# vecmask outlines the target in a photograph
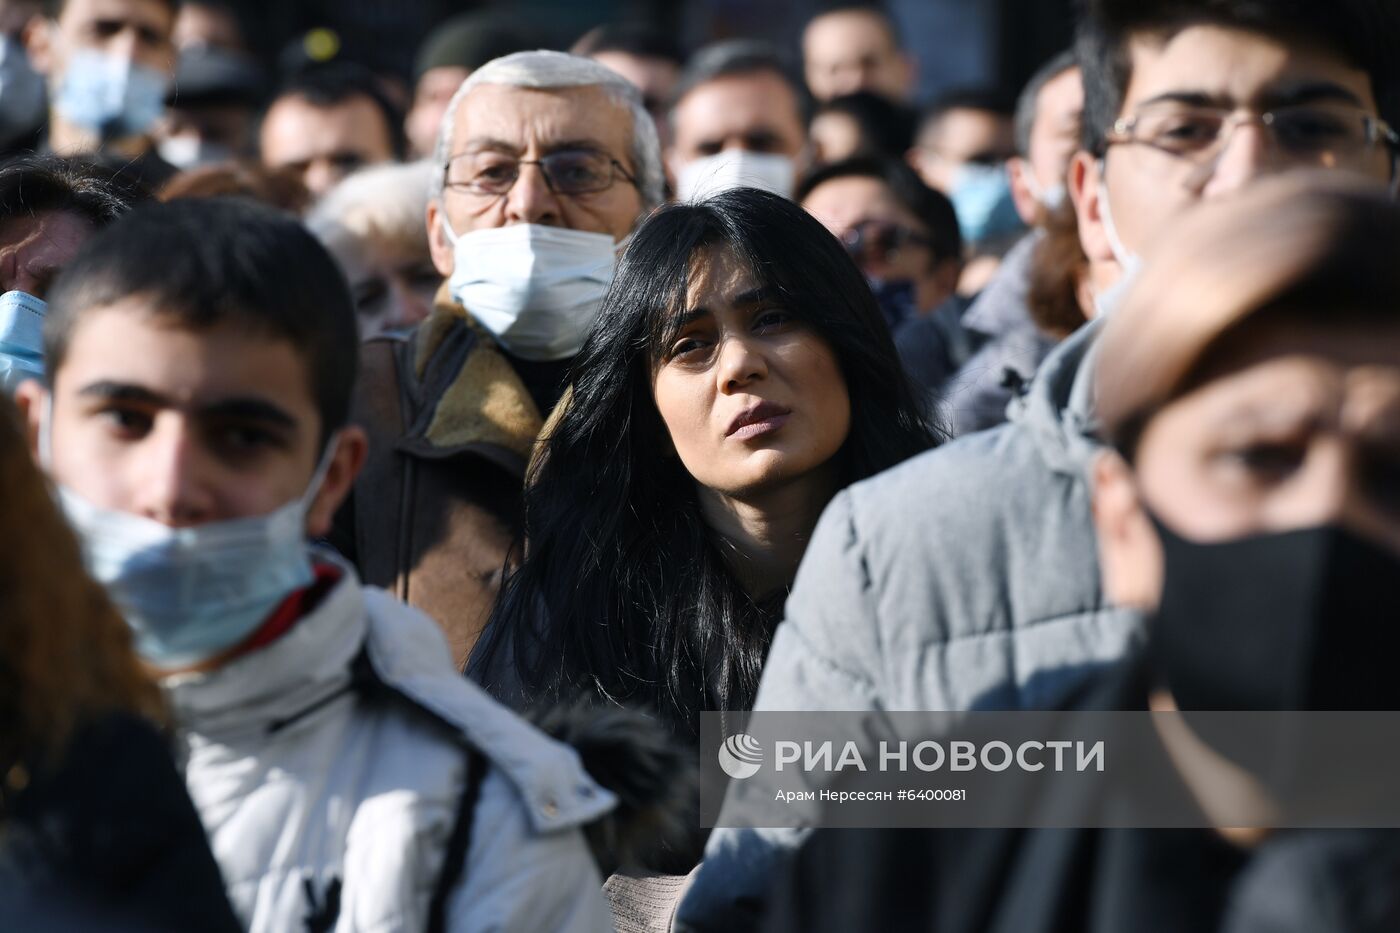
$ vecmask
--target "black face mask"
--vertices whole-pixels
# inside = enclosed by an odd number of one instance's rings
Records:
[[[1154,518],[1165,554],[1164,594],[1151,635],[1152,664],[1182,710],[1400,710],[1400,555],[1344,527],[1332,525],[1206,544],[1185,540]]]

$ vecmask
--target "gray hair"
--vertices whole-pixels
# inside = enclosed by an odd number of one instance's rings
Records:
[[[407,164],[387,164],[368,167],[347,177],[328,192],[310,211],[305,222],[306,226],[323,241],[342,231],[358,238],[375,237],[401,242],[415,242],[421,238],[425,251],[427,242],[424,218],[434,166],[427,159]]]
[[[440,127],[434,158],[435,171],[430,191],[430,197],[440,198],[444,188],[448,161],[451,156],[456,115],[462,101],[477,86],[487,84],[546,90],[573,87],[599,87],[632,114],[632,157],[637,185],[646,211],[660,204],[664,198],[664,178],[659,140],[655,124],[644,106],[641,92],[623,77],[590,59],[556,51],[539,50],[514,53],[494,60],[473,72],[458,89],[449,102]]]
[[[1038,113],[1039,97],[1045,86],[1060,75],[1079,65],[1073,51],[1067,50],[1055,56],[1034,73],[1018,97],[1014,117],[1014,141],[1017,152],[1022,158],[1028,158],[1031,139]]]

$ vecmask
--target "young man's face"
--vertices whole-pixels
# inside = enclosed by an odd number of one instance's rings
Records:
[[[1202,25],[1188,28],[1162,43],[1143,36],[1131,42],[1132,73],[1119,116],[1128,118],[1154,112],[1152,108],[1205,105],[1225,108],[1250,118],[1230,129],[1221,146],[1200,162],[1137,141],[1110,145],[1101,163],[1085,152],[1077,153],[1070,177],[1084,248],[1090,260],[1099,265],[1097,288],[1110,285],[1118,267],[1105,225],[1103,196],[1106,191],[1112,225],[1125,251],[1141,252],[1152,231],[1163,228],[1169,219],[1197,200],[1226,194],[1265,174],[1303,166],[1340,167],[1363,173],[1382,181],[1389,177],[1390,159],[1380,145],[1347,161],[1324,164],[1292,154],[1276,143],[1258,115],[1283,106],[1301,104],[1353,109],[1356,119],[1378,113],[1369,76],[1328,51],[1230,28]]]
[[[321,426],[305,359],[285,340],[248,333],[226,324],[204,331],[187,330],[150,311],[149,302],[136,297],[84,314],[72,332],[66,354],[53,379],[48,467],[55,481],[101,507],[133,513],[175,528],[266,514],[305,494],[321,456]],[[309,536],[327,532],[333,512],[348,490],[362,452],[363,434],[352,428],[340,434],[335,457],[307,518]],[[32,381],[21,387],[20,398],[35,438],[44,415],[44,390]]]
[[[35,64],[55,82],[60,80],[69,57],[76,50],[93,50],[124,59],[158,72],[173,74],[175,56],[172,41],[175,18],[173,6],[163,0],[68,0],[57,20],[54,32],[41,42]]]

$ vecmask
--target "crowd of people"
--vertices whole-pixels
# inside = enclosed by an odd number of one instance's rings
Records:
[[[1396,710],[1400,547],[1400,10],[1387,0],[1083,0],[1073,47],[1047,59],[1022,89],[962,88],[922,103],[897,24],[877,3],[839,4],[820,11],[786,49],[743,37],[692,48],[650,25],[604,24],[565,49],[536,49],[521,26],[491,12],[457,15],[427,37],[407,85],[343,57],[287,63],[277,81],[249,55],[237,19],[213,0],[0,0],[0,517],[0,914],[13,929],[636,931],[1392,931],[1400,928],[1400,834],[1388,829],[703,829],[696,797],[703,711]],[[1161,767],[1199,801],[1215,789],[1164,735]],[[1244,768],[1240,793],[1268,798]]]

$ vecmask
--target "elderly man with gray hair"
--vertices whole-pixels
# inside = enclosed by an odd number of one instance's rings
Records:
[[[568,367],[583,343],[611,277],[617,251],[641,216],[662,201],[664,180],[656,130],[636,87],[592,60],[557,52],[515,53],[489,62],[465,80],[447,107],[436,148],[426,219],[432,262],[446,279],[428,318],[407,335],[385,336],[364,344],[357,420],[371,432],[371,455],[353,496],[341,510],[332,542],[354,561],[366,582],[379,585],[433,617],[446,632],[459,666],[464,665],[490,611],[519,527],[524,466],[545,419],[561,396]]]

